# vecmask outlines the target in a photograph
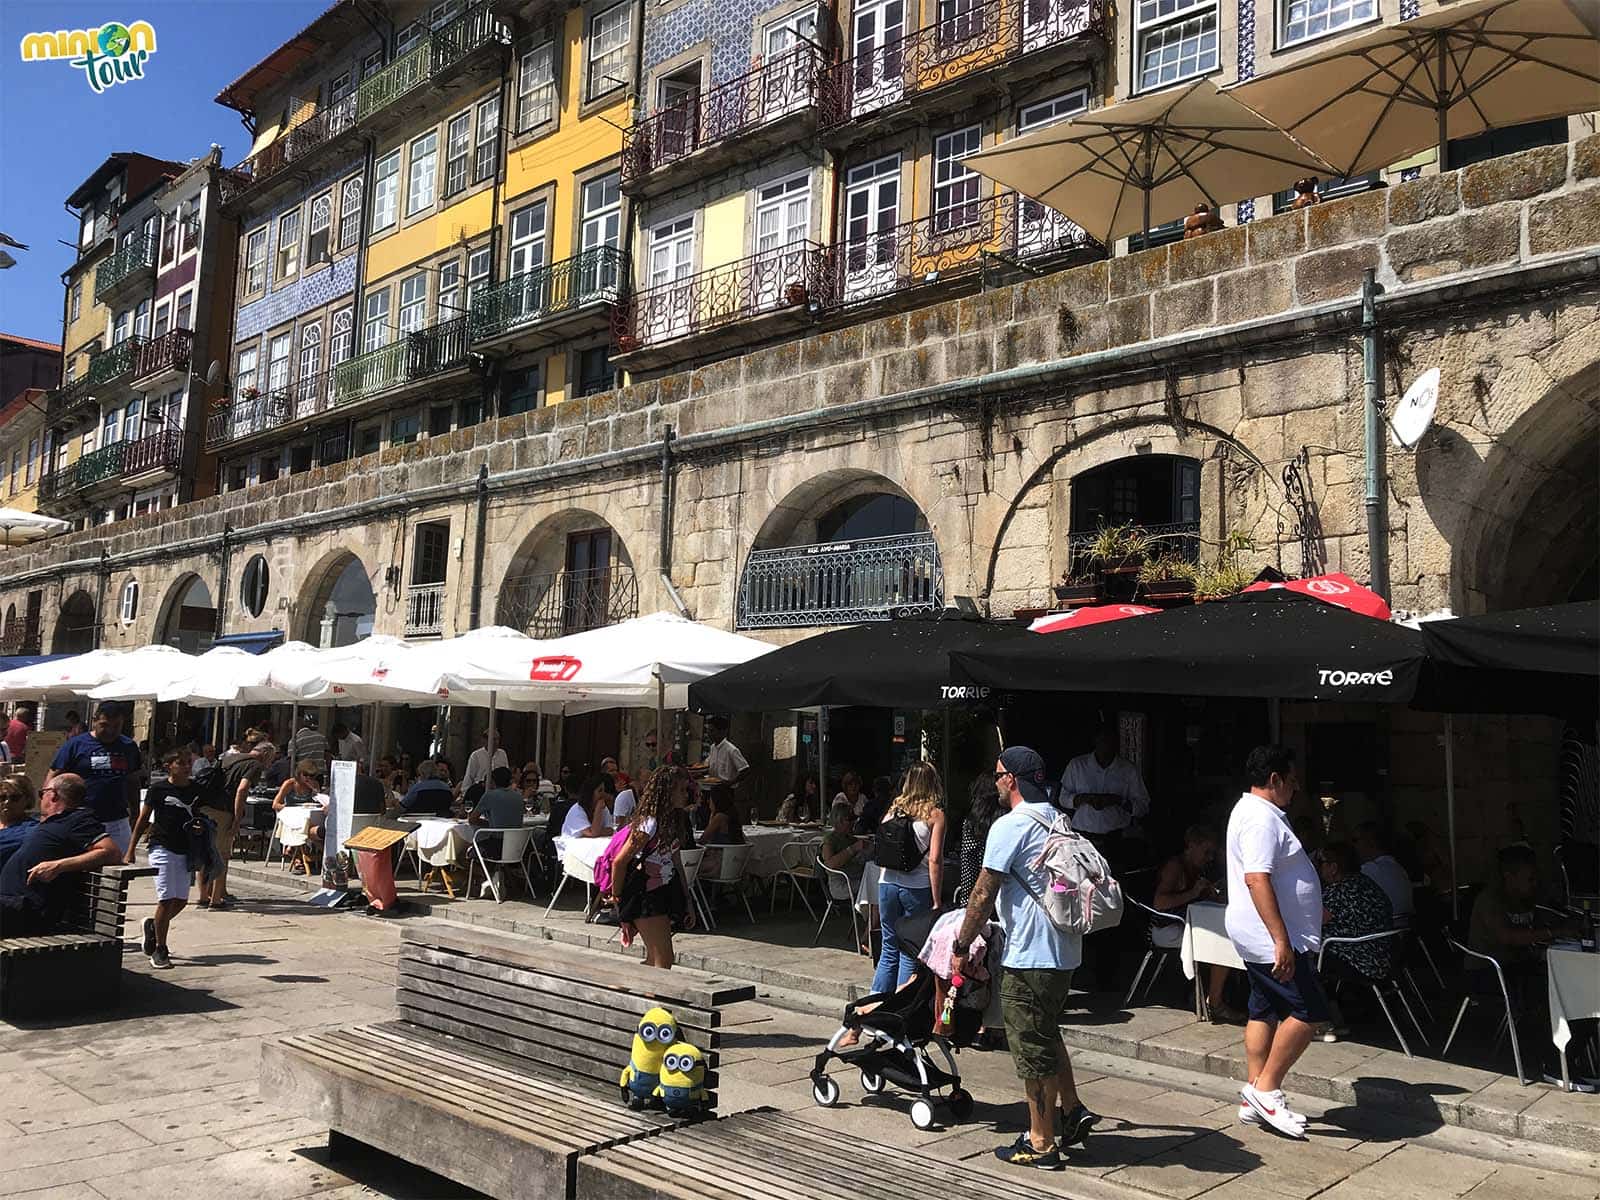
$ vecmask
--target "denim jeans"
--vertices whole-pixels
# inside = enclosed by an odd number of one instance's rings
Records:
[[[907,888],[896,884],[880,883],[878,900],[881,936],[880,954],[872,985],[872,993],[891,992],[905,982],[913,975],[918,946],[900,946],[894,931],[901,919],[931,910],[934,905],[930,888]]]

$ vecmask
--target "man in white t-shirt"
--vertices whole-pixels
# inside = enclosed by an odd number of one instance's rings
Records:
[[[1093,751],[1070,760],[1061,780],[1060,804],[1071,816],[1073,829],[1090,838],[1104,853],[1108,847],[1101,842],[1118,840],[1131,825],[1149,815],[1150,797],[1137,768],[1120,754],[1119,733],[1114,722],[1106,722],[1097,730]]]
[[[1242,794],[1229,819],[1226,838],[1227,884],[1226,926],[1231,943],[1246,967],[1251,989],[1244,1039],[1248,1081],[1241,1090],[1240,1122],[1268,1125],[1288,1137],[1304,1140],[1306,1117],[1290,1110],[1281,1089],[1283,1079],[1312,1040],[1316,1027],[1330,1019],[1330,1010],[1317,973],[1315,954],[1320,945],[1323,909],[1320,877],[1285,815],[1297,788],[1293,752],[1282,746],[1267,745],[1252,749],[1244,768],[1249,790]]]
[[[1390,853],[1386,837],[1377,822],[1368,821],[1356,826],[1353,837],[1353,844],[1361,860],[1361,872],[1379,885],[1388,897],[1394,918],[1407,923],[1414,916],[1415,908],[1413,884],[1405,867]]]
[[[728,725],[725,718],[713,716],[706,721],[706,729],[711,745],[704,756],[710,776],[735,787],[749,770],[749,763],[738,747],[728,740]]]

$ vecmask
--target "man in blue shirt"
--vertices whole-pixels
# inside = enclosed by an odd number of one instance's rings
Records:
[[[1035,866],[1057,813],[1047,797],[1044,760],[1032,749],[1016,745],[1003,752],[996,764],[995,785],[1005,814],[992,825],[985,846],[982,870],[971,894],[960,931],[952,947],[952,973],[964,974],[969,945],[993,910],[1005,931],[1001,996],[1008,1046],[1023,1084],[1029,1115],[1029,1131],[994,1152],[999,1159],[1014,1165],[1050,1170],[1061,1170],[1063,1162],[1054,1134],[1056,1108],[1062,1107],[1062,1145],[1080,1144],[1099,1118],[1080,1103],[1068,1051],[1059,1031],[1071,988],[1072,972],[1082,961],[1082,936],[1058,931],[1037,899],[1051,884],[1045,872]]]
[[[57,774],[40,792],[41,820],[29,829],[28,834],[0,871],[0,938],[46,934],[58,925],[77,888],[72,875],[121,861],[121,854],[91,810],[84,806],[85,782],[73,773]]]
[[[68,739],[58,751],[52,763],[47,783],[63,772],[70,772],[80,777],[87,789],[87,805],[123,854],[131,843],[130,813],[136,811],[139,794],[142,759],[137,743],[122,733],[123,716],[119,705],[103,701],[96,709],[91,730]]]

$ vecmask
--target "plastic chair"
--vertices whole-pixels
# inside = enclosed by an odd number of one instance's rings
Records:
[[[1380,979],[1375,979],[1357,971],[1371,987],[1403,1051],[1408,1058],[1414,1057],[1399,1027],[1385,995],[1385,988],[1391,989],[1406,1012],[1422,1043],[1426,1044],[1426,1036],[1396,978],[1393,962],[1398,960],[1404,948],[1401,940],[1408,936],[1408,931],[1401,929],[1392,929],[1356,937],[1332,937],[1323,939],[1317,962],[1319,975],[1328,950],[1331,946],[1369,943],[1395,938],[1397,943],[1389,975]]]
[[[526,858],[531,849],[531,840],[535,831],[531,828],[515,828],[501,829],[484,827],[474,831],[468,854],[469,867],[465,894],[470,898],[472,894],[472,884],[475,871],[482,870],[497,904],[503,902],[497,879],[497,872],[491,869],[491,865],[515,865],[521,870],[530,896],[535,893],[535,887],[527,869]],[[502,841],[498,853],[487,853],[484,847],[484,837],[498,835]]]
[[[575,879],[585,884],[586,890],[585,917],[587,919],[594,902],[593,895],[594,879],[593,868],[570,855],[564,853],[561,857],[562,869],[562,877],[555,890],[544,915],[548,919],[568,879]]]
[[[275,822],[264,862],[269,862],[274,844],[280,850],[280,867],[287,871],[290,861],[288,850],[298,850],[302,852],[308,840],[307,828],[309,823],[309,816],[296,827],[285,825],[284,812],[280,811]]]
[[[1165,965],[1180,954],[1180,947],[1162,947],[1155,944],[1151,935],[1157,925],[1175,925],[1182,929],[1187,923],[1181,914],[1160,911],[1128,895],[1126,899],[1145,914],[1147,950],[1136,972],[1124,1001],[1123,1008],[1131,1007],[1140,982],[1153,958],[1157,963],[1145,985],[1145,990],[1142,998],[1147,999]]]
[[[1512,1007],[1503,969],[1497,959],[1487,954],[1472,950],[1452,937],[1446,937],[1448,944],[1463,956],[1463,960],[1477,960],[1491,966],[1505,1007],[1504,1013],[1497,1027],[1494,1049],[1498,1050],[1502,1038],[1509,1032],[1514,1062],[1520,1083],[1525,1085],[1530,1081],[1524,1070]],[[1441,1058],[1446,1057],[1469,1007],[1486,999],[1468,992],[1463,997],[1449,1035],[1441,1052]]]
[[[817,877],[815,867],[821,842],[816,839],[791,841],[781,846],[782,871],[773,879],[769,914],[775,911],[778,884],[786,879],[790,889],[789,910],[792,911],[794,897],[797,893],[804,903],[811,918],[815,919],[816,914],[807,894],[811,881]]]
[[[821,881],[826,906],[813,939],[812,946],[816,946],[829,917],[836,906],[842,906],[850,913],[854,940],[853,944],[859,952],[863,944],[856,902],[855,888],[847,873],[830,867],[818,855],[815,861],[815,868]]]
[[[705,874],[703,865],[696,884],[702,888],[708,883],[722,888],[733,887],[744,904],[750,921],[754,925],[755,917],[747,896],[741,886],[750,852],[752,847],[748,843],[737,845],[725,845],[706,848],[720,850],[716,873],[711,875]]]
[[[702,848],[680,850],[679,856],[683,871],[685,889],[695,909],[698,918],[703,929],[709,930],[714,927],[709,916],[709,909],[699,888],[699,876],[706,850]]]

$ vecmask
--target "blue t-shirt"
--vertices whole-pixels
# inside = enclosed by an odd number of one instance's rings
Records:
[[[10,856],[0,874],[0,900],[18,901],[47,927],[55,925],[81,883],[76,875],[67,872],[50,881],[27,882],[28,872],[41,862],[73,857],[83,853],[106,836],[104,826],[84,805],[49,817],[31,827],[19,848]]]
[[[0,870],[9,858],[23,842],[29,831],[37,822],[30,818],[16,824],[0,828]]]
[[[141,770],[142,760],[137,744],[126,735],[118,735],[111,743],[102,743],[92,733],[86,732],[71,737],[59,749],[51,765],[54,770],[78,774],[84,779],[87,791],[85,805],[102,823],[128,819],[126,777]]]
[[[1082,959],[1082,935],[1061,933],[1016,876],[1024,877],[1037,895],[1042,896],[1049,883],[1047,873],[1032,866],[1044,847],[1050,823],[1060,811],[1047,803],[1023,803],[995,821],[989,832],[983,856],[983,867],[1004,876],[996,902],[996,915],[1006,934],[1003,964],[1006,968],[1070,970],[1079,966]],[[1042,824],[1029,815],[1030,811],[1042,819]]]

